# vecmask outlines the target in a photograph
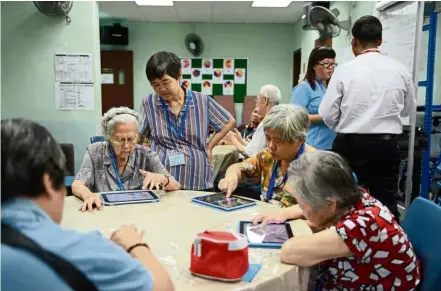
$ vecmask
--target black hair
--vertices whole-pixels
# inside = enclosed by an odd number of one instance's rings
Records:
[[[352,28],[352,34],[355,39],[359,40],[362,46],[371,45],[377,45],[378,41],[382,40],[382,25],[380,21],[377,17],[369,15],[365,15],[358,19],[354,24]]]
[[[1,201],[4,202],[22,196],[38,197],[46,191],[43,182],[43,175],[48,174],[55,189],[61,189],[64,185],[64,177],[66,170],[66,159],[59,145],[46,128],[33,122],[22,119],[1,120]]]
[[[335,52],[332,48],[328,47],[324,46],[326,47],[318,47],[313,49],[310,54],[306,73],[304,80],[306,80],[310,85],[313,90],[316,90],[316,77],[315,73],[314,68],[318,63],[324,59],[331,58],[333,58],[332,59],[336,57],[336,53]]]
[[[177,80],[181,71],[181,61],[178,56],[173,53],[169,52],[161,51],[151,56],[147,63],[146,68],[146,73],[148,81],[152,84],[153,80],[162,78],[166,74],[173,78]]]

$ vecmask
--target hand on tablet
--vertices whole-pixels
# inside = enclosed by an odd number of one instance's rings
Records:
[[[84,199],[84,200],[80,210],[84,212],[85,211],[91,211],[94,209],[94,205],[97,209],[101,210],[103,206],[102,201],[99,195],[95,193],[93,193]]]
[[[252,221],[254,225],[261,223],[260,226],[263,227],[268,224],[271,223],[282,223],[286,221],[288,219],[283,211],[278,212],[267,215],[259,215],[250,220]]]
[[[126,250],[130,247],[134,245],[139,243],[143,243],[143,241],[144,231],[138,231],[138,229],[133,225],[123,225],[114,232],[112,234],[110,238],[111,240],[122,247]]]
[[[156,188],[158,190],[162,190],[162,186],[167,183],[167,179],[164,175],[148,172],[141,169],[139,170],[142,175],[144,175],[144,179],[143,183],[142,190],[152,190]]]
[[[238,179],[225,177],[227,178],[220,179],[218,186],[219,190],[220,190],[225,193],[227,197],[230,197],[232,193],[236,190],[238,183]]]

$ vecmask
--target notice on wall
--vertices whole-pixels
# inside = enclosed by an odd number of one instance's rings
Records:
[[[55,106],[57,110],[93,110],[95,106],[94,97],[93,63],[91,54],[83,53],[55,53]],[[108,84],[113,83],[113,75],[103,74],[101,82]]]

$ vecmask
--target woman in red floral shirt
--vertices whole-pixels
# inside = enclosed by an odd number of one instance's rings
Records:
[[[409,240],[387,207],[361,189],[354,180],[351,170],[346,162],[337,154],[327,151],[307,152],[291,165],[288,171],[288,184],[293,188],[293,192],[298,204],[274,214],[266,216],[259,216],[254,219],[255,223],[262,221],[262,223],[281,222],[291,219],[306,218],[313,229],[322,230],[311,236],[295,237],[285,242],[281,251],[281,260],[286,263],[309,267],[320,264],[320,275],[318,281],[324,290],[415,290],[420,280],[419,264]]]

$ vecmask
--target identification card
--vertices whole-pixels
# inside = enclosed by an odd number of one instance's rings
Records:
[[[185,157],[183,153],[174,153],[169,156],[169,163],[171,167],[185,164]]]

